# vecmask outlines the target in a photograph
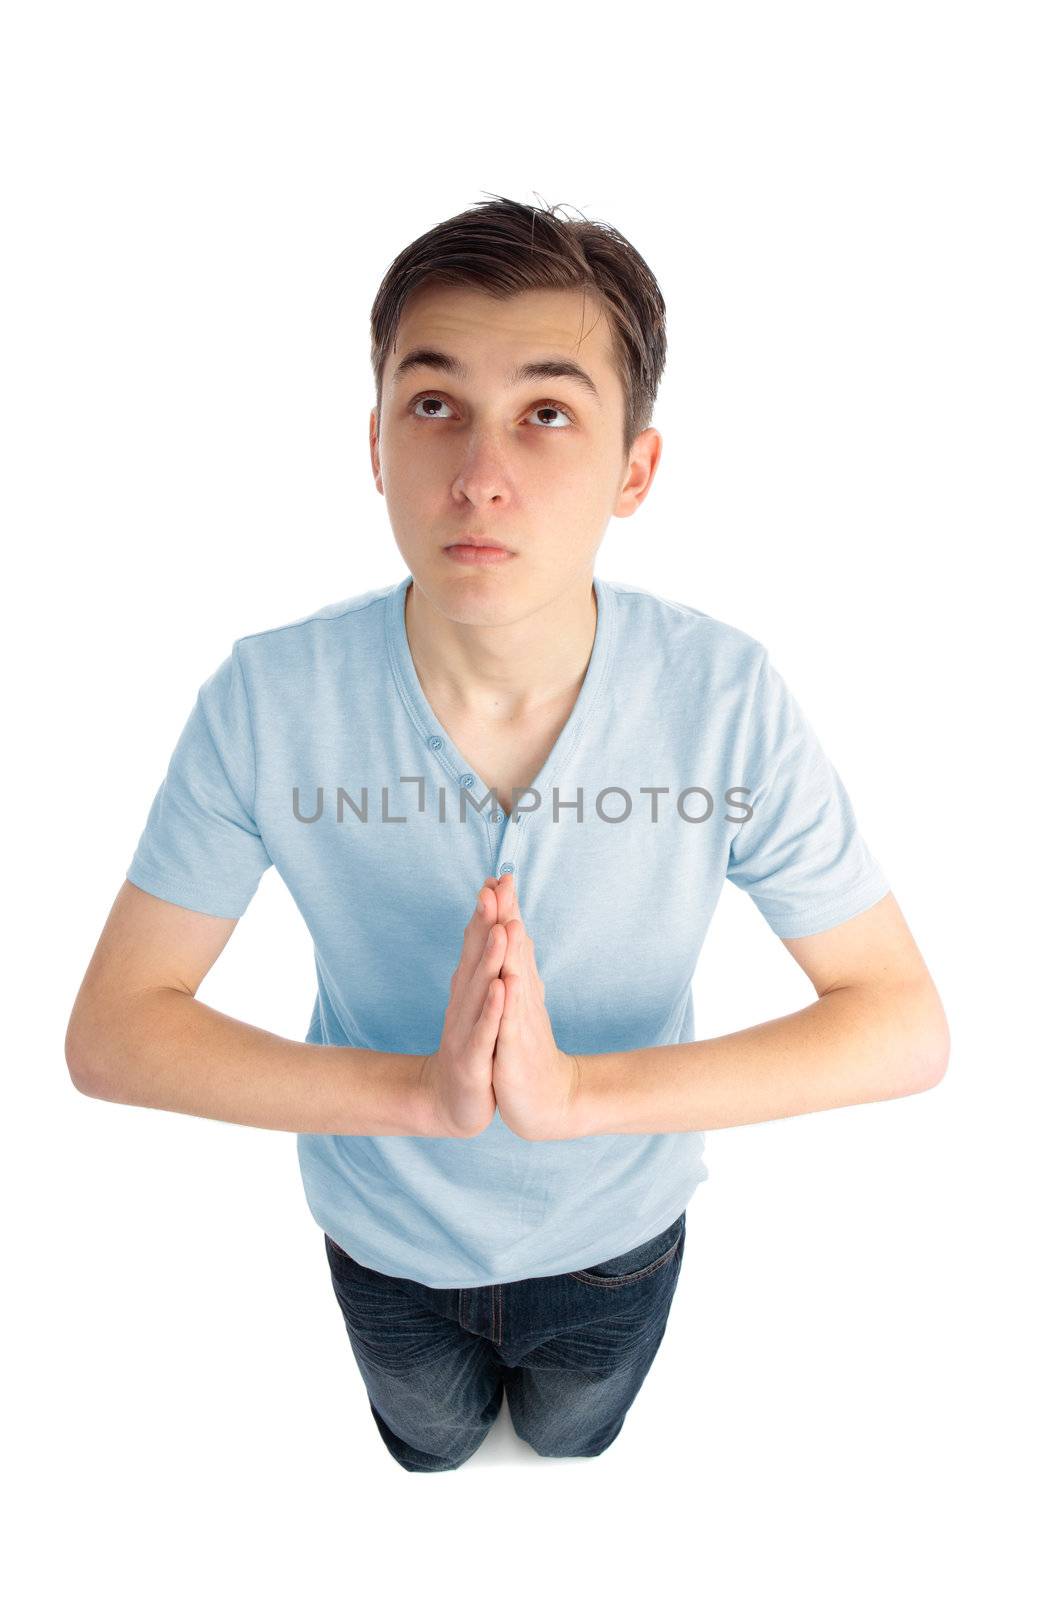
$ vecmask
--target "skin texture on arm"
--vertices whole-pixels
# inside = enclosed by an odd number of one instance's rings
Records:
[[[65,1040],[66,1061],[75,1087],[90,1097],[283,1131],[322,1133],[408,1134],[425,1131],[426,1108],[418,1086],[421,1057],[292,1041],[219,1012],[197,999],[195,992],[228,941],[238,921],[192,911],[154,897],[127,880],[119,891],[73,1005]]]
[[[531,941],[525,936],[511,878],[498,886],[499,912],[507,918],[508,946],[501,974],[507,990],[494,1059],[494,1089],[503,1120],[521,1137],[559,1139],[602,1133],[647,1133],[716,1129],[913,1094],[937,1085],[946,1070],[950,1046],[947,1018],[935,987],[892,893],[865,912],[824,933],[783,942],[817,989],[818,999],[798,1012],[716,1039],[593,1056],[569,1056],[555,1045]]]
[[[498,1110],[515,1134],[529,1140],[578,1138],[597,1133],[707,1130],[916,1093],[941,1081],[950,1049],[947,1020],[935,987],[893,896],[826,933],[783,942],[817,989],[818,1000],[798,1012],[716,1039],[588,1057],[566,1054],[555,1043],[532,941],[522,922],[512,874],[482,884],[452,979],[440,1047],[430,1057],[294,1042],[227,1016],[199,1002],[195,992],[231,936],[237,920],[212,917],[160,901],[127,881],[120,890],[76,998],[66,1034],[66,1058],[75,1087],[94,1097],[286,1131],[475,1137]]]

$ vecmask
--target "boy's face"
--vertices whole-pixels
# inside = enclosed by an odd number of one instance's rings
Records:
[[[409,297],[383,375],[381,425],[371,410],[370,447],[376,486],[385,496],[394,538],[417,584],[444,615],[460,622],[495,623],[526,616],[561,594],[590,582],[596,552],[611,516],[630,516],[648,491],[663,441],[651,427],[637,436],[629,456],[623,455],[623,391],[612,361],[609,325],[597,302],[577,290],[533,290],[499,301],[475,289],[429,286]],[[513,554],[493,564],[470,564],[449,555],[445,548],[474,536],[497,542]],[[598,393],[570,374],[511,379],[520,365],[551,361],[577,363]],[[419,349],[454,359],[464,372],[428,365],[401,367]]]

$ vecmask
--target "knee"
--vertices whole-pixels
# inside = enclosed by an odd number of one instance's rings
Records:
[[[557,1441],[537,1440],[515,1430],[518,1436],[543,1458],[590,1458],[599,1456],[612,1445],[621,1430],[618,1426],[607,1438],[596,1437],[588,1441],[575,1441],[571,1444]]]
[[[540,1457],[549,1459],[588,1458],[600,1456],[608,1448],[612,1441],[607,1444],[588,1449],[572,1448],[555,1448],[551,1449],[538,1447],[535,1443],[530,1445]]]

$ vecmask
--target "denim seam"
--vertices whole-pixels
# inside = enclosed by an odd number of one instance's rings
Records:
[[[664,1266],[676,1252],[682,1236],[679,1232],[679,1237],[658,1260],[635,1272],[616,1277],[597,1276],[583,1269],[570,1272],[566,1275],[573,1279],[599,1287],[609,1289],[622,1288],[654,1273]]]

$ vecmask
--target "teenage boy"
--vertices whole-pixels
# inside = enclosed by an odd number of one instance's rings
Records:
[[[943,1077],[950,1043],[942,1003],[839,777],[762,643],[699,609],[593,573],[609,519],[632,517],[649,492],[663,444],[649,420],[665,357],[665,305],[650,268],[619,233],[497,197],[433,228],[394,259],[372,307],[371,463],[408,577],[242,639],[200,689],[79,992],[69,1025],[66,1055],[76,1087],[98,1097],[297,1133],[302,1180],[377,1427],[393,1458],[410,1471],[453,1470],[476,1450],[507,1396],[514,1429],[543,1455],[599,1455],[615,1438],[662,1340],[683,1257],[686,1205],[705,1175],[703,1131],[916,1093]],[[273,863],[313,935],[318,991],[305,1043],[284,1039],[207,1007],[196,993]],[[695,1042],[691,984],[699,951],[726,878],[747,891],[818,992],[805,1009],[729,1036]]]

